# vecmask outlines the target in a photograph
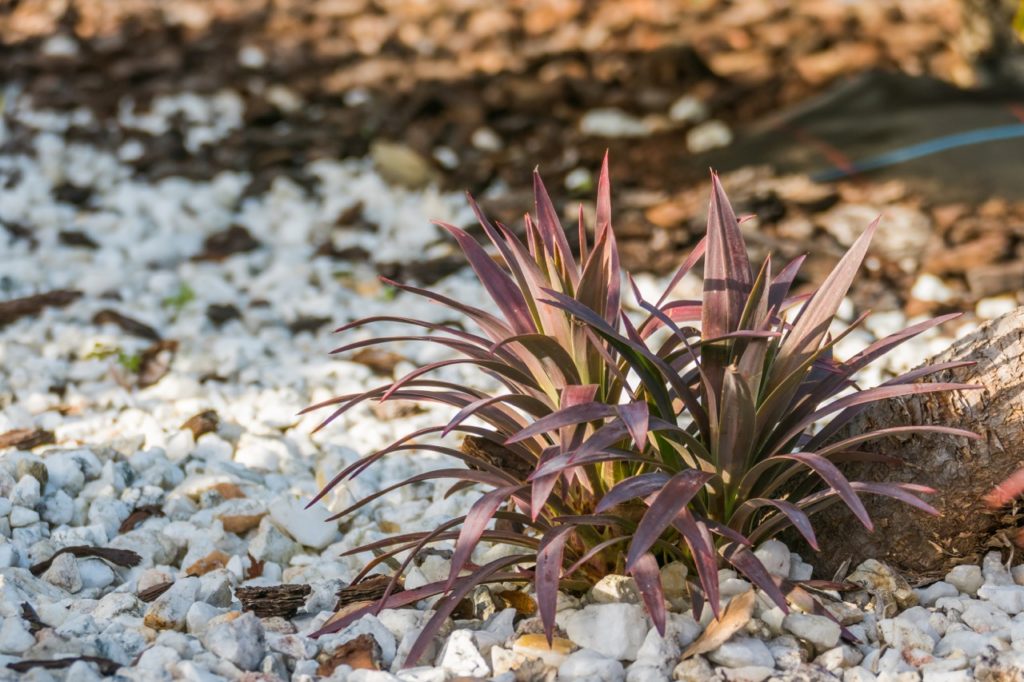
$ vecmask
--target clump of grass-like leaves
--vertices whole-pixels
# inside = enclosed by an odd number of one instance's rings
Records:
[[[774,269],[770,256],[758,269],[752,269],[739,225],[717,177],[713,175],[707,235],[692,251],[657,302],[647,301],[632,287],[645,316],[634,323],[624,312],[606,158],[598,183],[595,234],[591,240],[580,210],[578,253],[573,252],[539,175],[534,177],[536,216],[525,216],[525,244],[503,225],[491,222],[471,203],[500,260],[493,258],[461,228],[440,223],[458,242],[500,316],[423,289],[393,284],[471,318],[478,333],[391,315],[357,320],[339,332],[380,321],[401,322],[430,333],[359,341],[336,352],[402,339],[447,345],[458,356],[422,367],[386,386],[312,407],[337,406],[324,425],[366,399],[432,401],[454,406],[459,412],[447,423],[423,429],[353,463],[328,483],[316,499],[392,452],[428,447],[466,464],[420,474],[364,498],[336,516],[344,516],[399,487],[436,479],[451,479],[454,491],[476,484],[487,489],[466,513],[431,531],[397,535],[352,551],[376,551],[363,576],[386,561],[401,562],[390,589],[373,605],[347,613],[323,630],[333,632],[369,612],[443,595],[407,661],[412,665],[459,602],[480,584],[532,580],[542,622],[550,638],[559,586],[588,585],[611,572],[634,576],[652,621],[663,630],[666,617],[659,567],[670,561],[684,561],[690,568],[690,594],[698,614],[704,603],[719,613],[718,567],[730,564],[784,609],[804,592],[786,580],[768,574],[751,547],[792,525],[815,548],[817,544],[809,516],[839,500],[868,528],[873,527],[859,495],[887,495],[934,514],[918,495],[933,491],[910,484],[847,481],[836,464],[849,460],[886,459],[857,449],[865,441],[892,434],[928,431],[971,437],[968,431],[927,424],[887,428],[837,439],[842,427],[871,402],[912,394],[970,388],[962,384],[913,382],[961,363],[933,365],[864,390],[854,384],[853,375],[892,348],[952,316],[930,320],[879,340],[845,362],[832,357],[832,347],[864,318],[834,337],[828,330],[868,248],[876,224],[870,225],[813,295],[794,296],[789,292],[803,258]],[[448,579],[401,592],[398,577],[424,548],[443,541],[455,541]],[[501,383],[503,391],[488,393],[430,377],[434,370],[460,363],[474,365]],[[703,299],[672,299],[671,290],[703,258]],[[510,544],[517,550],[480,566],[471,561],[481,542]],[[462,448],[416,444],[420,437],[456,432],[467,435]]]

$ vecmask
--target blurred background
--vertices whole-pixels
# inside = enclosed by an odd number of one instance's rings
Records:
[[[854,298],[911,316],[953,309],[999,311],[1017,306],[1024,283],[1024,56],[1015,26],[1018,10],[1015,0],[813,0],[738,2],[704,0],[0,0],[0,79],[6,87],[4,152],[12,153],[47,121],[27,110],[72,112],[60,135],[111,150],[141,178],[212,179],[224,170],[248,172],[244,196],[260,195],[283,176],[310,193],[318,182],[308,165],[318,159],[368,158],[390,185],[474,192],[496,217],[514,225],[530,205],[530,171],[538,166],[558,201],[590,199],[601,155],[611,152],[618,230],[626,266],[659,273],[672,269],[703,229],[708,167],[721,171],[739,211],[758,215],[746,228],[755,244],[787,254],[811,253],[805,276],[818,280],[871,218],[886,214],[869,269]],[[461,262],[442,253],[411,268],[382,263],[380,271],[430,282],[450,272]],[[61,201],[87,205],[89,188],[64,186]],[[351,260],[366,254],[324,246],[322,255]],[[339,226],[367,220],[356,207],[339,218]]]

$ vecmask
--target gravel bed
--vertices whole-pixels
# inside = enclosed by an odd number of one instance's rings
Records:
[[[426,220],[470,221],[461,196],[389,186],[368,161],[317,161],[306,169],[318,182],[310,192],[281,177],[265,192],[245,197],[246,176],[225,171],[208,182],[134,179],[124,161],[132,149],[105,150],[65,142],[60,133],[68,118],[23,104],[11,110],[37,133],[14,146],[0,133],[0,301],[0,583],[0,680],[315,680],[610,680],[1008,680],[1024,674],[1024,572],[991,553],[982,566],[960,566],[934,585],[913,588],[878,561],[854,567],[847,592],[822,592],[822,599],[858,642],[843,642],[833,621],[797,612],[787,616],[729,571],[723,571],[723,600],[734,600],[741,615],[734,636],[709,646],[709,613],[695,620],[680,590],[681,567],[665,567],[665,583],[674,608],[666,637],[651,629],[629,579],[612,575],[587,594],[562,598],[554,647],[544,643],[529,594],[514,586],[477,591],[419,667],[399,670],[430,605],[365,617],[344,631],[317,640],[307,637],[333,615],[339,595],[369,557],[341,555],[349,548],[397,532],[427,529],[464,511],[476,496],[471,490],[444,497],[447,485],[428,483],[397,492],[338,524],[323,520],[354,497],[446,463],[428,452],[393,455],[310,511],[302,508],[321,483],[355,458],[442,417],[438,409],[386,404],[354,410],[329,429],[313,434],[321,415],[297,416],[309,403],[383,383],[391,376],[438,357],[426,344],[396,346],[393,354],[329,358],[332,327],[364,315],[393,312],[440,321],[444,311],[386,287],[375,278],[382,264],[424,265],[451,257],[451,248]],[[912,365],[972,328],[967,324],[922,338],[864,380]],[[774,540],[757,550],[775,573],[799,579],[810,577],[810,566]],[[901,313],[884,313],[843,342],[839,355],[905,323]],[[483,298],[467,272],[459,270],[434,284],[444,293],[471,302]],[[412,587],[447,574],[442,550],[411,568],[404,585]],[[206,145],[219,133],[197,114],[195,139]],[[457,366],[447,368],[449,381],[486,384]],[[654,289],[659,280],[646,275],[640,286]],[[695,641],[703,653],[682,657]]]

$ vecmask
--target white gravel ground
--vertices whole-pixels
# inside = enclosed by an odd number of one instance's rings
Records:
[[[834,609],[861,643],[843,644],[830,620],[780,611],[758,597],[750,622],[726,644],[680,664],[681,651],[704,629],[686,610],[673,614],[666,639],[652,631],[626,580],[608,580],[582,601],[567,597],[560,608],[561,650],[538,649],[535,621],[499,609],[483,621],[454,621],[434,651],[433,665],[398,672],[426,611],[387,611],[319,641],[305,637],[332,613],[336,592],[361,568],[366,556],[339,558],[346,549],[393,532],[430,528],[464,510],[475,496],[467,491],[443,499],[446,484],[424,484],[395,493],[340,526],[321,521],[350,498],[443,463],[430,453],[394,455],[311,512],[301,508],[319,483],[345,463],[418,427],[439,421],[439,412],[360,408],[324,432],[310,435],[320,416],[295,416],[308,403],[385,382],[362,364],[325,355],[337,343],[329,329],[353,318],[388,311],[440,321],[450,313],[379,285],[372,264],[313,256],[328,238],[339,248],[360,245],[378,262],[412,261],[451,251],[427,218],[469,222],[461,196],[390,188],[365,161],[319,162],[309,169],[321,182],[313,195],[282,178],[264,195],[240,199],[247,178],[226,172],[210,182],[137,181],[116,155],[62,140],[68,117],[32,108],[12,93],[7,99],[11,116],[38,129],[24,154],[0,154],[0,221],[29,228],[38,245],[0,233],[0,301],[68,287],[84,292],[79,300],[0,328],[0,432],[29,427],[53,431],[57,444],[0,454],[0,680],[98,680],[97,666],[82,661],[65,670],[10,671],[7,663],[82,655],[113,659],[123,680],[316,680],[319,662],[360,633],[374,637],[385,673],[337,667],[330,680],[450,680],[456,677],[628,681],[679,679],[1005,680],[1024,678],[1024,585],[1024,576],[990,556],[983,567],[963,566],[931,587],[911,591],[877,565],[861,567],[868,591],[847,596]],[[124,125],[161,130],[160,116],[186,111],[195,146],[212,142],[238,117],[236,99],[163,99],[152,113],[124,113]],[[92,320],[104,308],[126,314],[179,344],[167,374],[143,389],[132,371],[153,341]],[[291,620],[239,616],[235,587],[283,583],[310,584],[313,592]],[[246,228],[261,246],[221,261],[194,261],[206,238],[237,224]],[[134,569],[62,553],[39,578],[27,568],[75,544],[130,549],[143,557]],[[903,350],[875,374],[911,366],[950,341],[936,333]],[[810,568],[777,542],[760,551],[779,573],[805,578]],[[899,314],[885,313],[844,343],[840,355],[905,322]],[[436,285],[450,296],[473,302],[482,294],[465,270]],[[62,203],[53,194],[65,181],[93,190],[88,209]],[[397,373],[438,357],[431,345],[405,345]],[[216,411],[220,425],[197,440],[182,423],[206,409]],[[445,560],[435,556],[411,571],[408,586],[443,575]],[[357,200],[375,230],[335,224]],[[118,529],[132,511],[149,504],[163,511],[124,533]],[[240,317],[216,326],[207,316],[209,306],[235,305]],[[97,244],[95,249],[66,245],[60,232],[82,231]],[[751,588],[726,570],[722,593],[729,599]],[[135,595],[148,587],[173,580],[173,588],[148,604]],[[317,332],[292,332],[289,325],[306,318],[330,318]],[[203,557],[224,565],[197,578],[184,576]],[[481,382],[458,367],[448,368],[451,381]],[[249,530],[224,530],[242,517],[255,519]],[[43,628],[26,621],[23,603],[31,604]],[[263,562],[262,577],[245,579],[254,559]],[[655,277],[641,277],[642,287],[656,287]]]

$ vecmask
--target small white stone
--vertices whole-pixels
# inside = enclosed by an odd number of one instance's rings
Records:
[[[992,646],[992,640],[989,636],[967,630],[947,632],[933,649],[934,656],[948,656],[959,653],[973,659],[978,656]]]
[[[185,625],[185,618],[190,607],[197,599],[199,588],[199,579],[194,577],[187,577],[178,580],[165,592],[152,602],[146,612],[144,619],[145,625],[158,630],[181,630]]]
[[[985,320],[994,319],[1013,311],[1019,306],[1016,296],[1012,294],[990,297],[981,299],[976,303],[975,312],[978,318]]]
[[[933,606],[940,598],[947,597],[956,597],[959,593],[957,588],[953,585],[944,581],[939,581],[926,587],[914,589],[922,606]]]
[[[791,566],[789,575],[789,579],[795,581],[803,581],[810,580],[813,574],[813,566],[804,562],[800,556],[791,552]]]
[[[762,682],[773,675],[774,671],[771,667],[759,666],[746,666],[735,668],[723,668],[721,671],[722,676],[729,682]]]
[[[250,671],[256,670],[262,660],[265,646],[264,628],[253,612],[245,612],[240,616],[231,620],[223,620],[211,624],[202,640],[208,650],[243,670]]]
[[[186,616],[186,631],[189,633],[198,637],[202,637],[210,625],[211,620],[225,612],[224,609],[220,609],[202,601],[197,601],[189,607]]]
[[[924,273],[919,275],[911,289],[911,296],[920,301],[946,303],[954,299],[955,294],[941,279],[932,274]]]
[[[1003,562],[1000,551],[990,551],[983,559],[981,570],[984,578],[984,582],[989,585],[1013,585],[1014,581],[1007,567]]]
[[[717,148],[728,146],[733,141],[733,133],[726,123],[716,119],[712,119],[699,124],[687,131],[686,138],[686,144],[688,151],[692,154],[699,154]]]
[[[790,551],[783,542],[774,539],[771,539],[760,544],[754,552],[755,555],[770,574],[785,578],[789,576],[791,565]]]
[[[755,666],[760,667],[774,668],[775,662],[771,653],[764,641],[751,637],[735,636],[710,653],[708,657],[712,662],[725,667],[736,668]]]
[[[30,526],[40,521],[40,516],[35,510],[20,506],[14,506],[9,517],[11,528],[21,528]]]
[[[609,574],[600,579],[591,589],[590,597],[593,602],[601,604],[612,603],[639,603],[640,599],[638,589],[635,581],[632,577],[613,574]]]
[[[44,520],[52,526],[58,526],[70,523],[74,515],[74,502],[70,496],[62,490],[57,490],[55,493],[46,497],[43,502],[43,509],[41,515]]]
[[[1010,619],[1006,613],[987,602],[981,601],[971,601],[960,615],[961,620],[976,632],[985,633],[998,631],[1009,627]]]
[[[960,592],[974,596],[984,582],[981,567],[974,565],[961,565],[953,568],[946,574],[945,581],[955,587]]]
[[[116,576],[112,568],[100,559],[85,559],[77,562],[77,564],[83,587],[87,589],[94,588],[105,588],[112,584],[115,580]]]
[[[889,618],[878,621],[878,631],[882,642],[900,651],[916,649],[931,652],[934,648],[936,643],[935,639],[931,634],[927,633],[908,620],[900,618]]]
[[[782,624],[782,628],[797,637],[812,644],[819,652],[835,647],[839,640],[841,632],[839,624],[829,618],[822,616],[793,612],[785,616]]]
[[[698,98],[692,95],[683,95],[672,104],[668,112],[668,116],[670,120],[682,123],[698,123],[708,117],[708,110],[706,104]]]
[[[475,646],[472,631],[461,629],[453,631],[447,640],[437,661],[438,666],[457,676],[478,677],[487,677],[490,673],[490,668]]]
[[[41,487],[38,479],[29,474],[26,474],[19,479],[10,496],[10,500],[15,507],[20,506],[32,508],[40,502],[41,498]]]
[[[648,136],[652,131],[643,120],[616,108],[592,109],[585,113],[580,122],[579,126],[582,133],[589,136],[617,138],[640,137]]]
[[[620,660],[635,660],[638,651],[643,642],[649,627],[643,608],[633,604],[616,603],[612,604],[593,604],[571,614],[566,620],[565,628],[569,639],[582,648],[589,648],[604,656]]]
[[[1016,585],[994,585],[984,584],[978,590],[977,594],[979,598],[989,601],[1003,611],[1011,615],[1015,615],[1024,611],[1024,586]]]
[[[500,151],[504,147],[504,143],[498,134],[487,126],[475,129],[471,136],[470,142],[476,148],[483,151],[494,152]]]
[[[82,589],[83,584],[76,558],[71,553],[63,553],[56,556],[50,566],[42,576],[44,580],[71,593],[75,593]]]
[[[874,682],[877,678],[877,676],[866,668],[860,666],[856,666],[851,668],[846,669],[843,674],[843,682]]]
[[[20,655],[35,644],[35,637],[29,632],[21,618],[15,617],[7,617],[0,626],[0,653],[14,655]]]
[[[822,666],[831,671],[849,668],[858,664],[863,660],[863,654],[852,647],[845,645],[840,645],[828,650],[824,652],[814,659],[815,664]]]
[[[558,669],[558,679],[567,682],[583,682],[592,680],[596,682],[619,682],[624,679],[624,672],[622,664],[617,660],[609,658],[589,649],[581,649],[568,656]]]
[[[339,536],[337,521],[325,521],[330,516],[330,512],[320,505],[315,505],[309,509],[304,509],[304,505],[294,499],[279,499],[270,504],[270,517],[279,524],[284,531],[302,545],[316,549],[322,549],[336,540]]]
[[[241,66],[251,69],[258,69],[262,68],[266,65],[267,61],[266,55],[262,49],[254,45],[244,45],[239,49],[238,56],[238,61]]]

